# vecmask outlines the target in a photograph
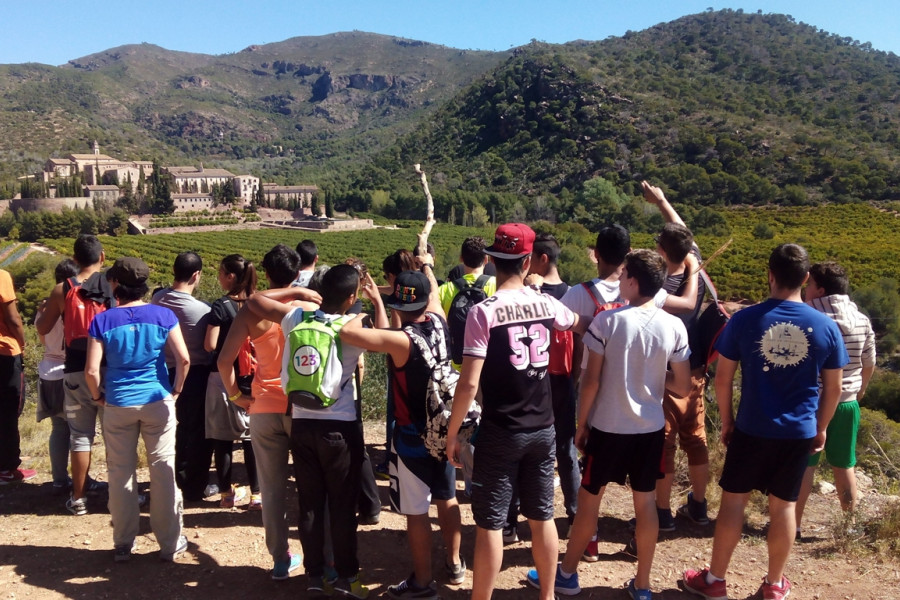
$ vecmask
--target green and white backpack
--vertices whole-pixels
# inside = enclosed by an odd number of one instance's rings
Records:
[[[288,382],[285,390],[291,403],[307,409],[320,410],[332,406],[340,396],[343,371],[341,343],[338,333],[345,324],[352,319],[354,315],[345,315],[334,318],[319,310],[304,313],[303,318],[288,334],[285,351],[290,362],[287,369],[288,375]]]

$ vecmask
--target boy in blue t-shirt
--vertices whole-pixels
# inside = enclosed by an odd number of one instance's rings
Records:
[[[797,244],[782,244],[769,257],[770,299],[734,314],[715,346],[720,354],[714,386],[722,423],[721,441],[728,446],[720,485],[723,490],[709,569],[685,571],[683,583],[686,590],[711,600],[728,599],[724,578],[732,554],[740,538],[746,504],[754,488],[768,495],[770,520],[768,572],[762,583],[763,598],[779,600],[788,596],[792,585],[783,574],[795,533],[795,505],[810,452],[819,452],[825,444],[826,429],[837,405],[841,389],[842,367],[849,361],[839,329],[830,318],[803,303],[800,290],[808,278],[810,263],[807,251]],[[740,407],[735,421],[732,406],[733,380],[739,364],[742,370]],[[823,386],[819,394],[819,377]]]

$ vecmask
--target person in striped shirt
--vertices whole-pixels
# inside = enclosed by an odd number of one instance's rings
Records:
[[[832,318],[840,329],[850,361],[843,367],[840,401],[834,417],[828,427],[824,454],[833,471],[835,484],[842,509],[851,512],[857,507],[857,489],[854,467],[856,463],[855,449],[860,417],[858,400],[862,398],[875,368],[876,360],[875,336],[869,318],[861,312],[848,296],[849,280],[845,270],[835,262],[816,263],[811,267],[809,281],[805,291],[806,303]],[[805,505],[811,491],[815,471],[822,453],[816,453],[810,457],[796,506],[797,539],[800,539],[800,524]]]

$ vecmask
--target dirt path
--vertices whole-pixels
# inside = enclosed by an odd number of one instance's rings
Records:
[[[240,507],[233,510],[219,509],[217,501],[187,504],[183,521],[190,544],[188,552],[174,564],[159,562],[147,515],[143,513],[137,552],[130,564],[113,563],[111,533],[104,497],[89,502],[90,515],[75,518],[64,511],[62,498],[51,496],[49,477],[44,473],[30,483],[0,487],[0,600],[26,598],[145,599],[305,598],[306,577],[301,572],[285,582],[274,582],[266,575],[271,563],[265,547],[260,513]],[[836,554],[831,539],[831,525],[839,516],[835,497],[812,496],[805,529],[811,540],[796,544],[787,573],[795,586],[792,599],[900,599],[900,564]],[[626,521],[633,515],[629,491],[615,486],[608,491],[601,513],[600,562],[580,565],[581,598],[623,600],[628,597],[622,585],[634,575],[634,562],[619,552],[629,537]],[[388,586],[407,576],[410,569],[403,518],[385,509],[378,525],[360,527],[359,541],[363,578],[377,598]],[[678,518],[676,533],[661,533],[652,574],[655,599],[697,598],[679,590],[677,583],[684,568],[705,564],[709,559],[713,526],[699,527]],[[766,565],[766,547],[761,522],[747,528],[733,560],[729,581],[730,599],[754,598]],[[525,574],[532,565],[527,524],[519,523],[520,542],[506,546],[495,599],[537,598],[537,592],[526,585]],[[468,598],[472,572],[460,588],[448,588],[441,567],[440,537],[435,527],[434,563],[441,596],[446,599]],[[463,520],[463,555],[471,566],[474,540],[474,527],[469,503],[460,491]],[[383,428],[375,423],[367,427],[367,439],[376,460],[383,455]],[[557,491],[557,523],[562,531],[564,524],[561,494]],[[378,482],[383,502],[387,507],[388,482]],[[296,523],[296,501],[291,501],[289,523]],[[294,527],[291,542],[292,551],[301,551]],[[99,479],[106,480],[102,466],[93,469]],[[236,480],[243,480],[242,466],[237,466]],[[239,451],[235,452],[236,463],[242,461]],[[146,487],[146,473],[140,479]]]

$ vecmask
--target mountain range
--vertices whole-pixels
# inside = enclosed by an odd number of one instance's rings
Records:
[[[105,154],[129,158],[215,165],[285,183],[316,183],[357,209],[372,209],[370,191],[379,190],[398,198],[417,193],[409,165],[420,162],[432,176],[435,193],[462,197],[462,205],[494,202],[484,194],[523,198],[528,211],[538,197],[571,204],[590,179],[603,178],[633,196],[642,177],[659,181],[678,201],[699,205],[842,202],[900,197],[900,57],[779,15],[726,10],[693,15],[620,37],[555,45],[537,42],[506,52],[464,51],[424,42],[359,32],[297,38],[217,56],[176,52],[145,44],[120,47],[70,61],[66,66],[0,65],[0,182],[37,169],[48,156],[86,151],[95,138]]]

